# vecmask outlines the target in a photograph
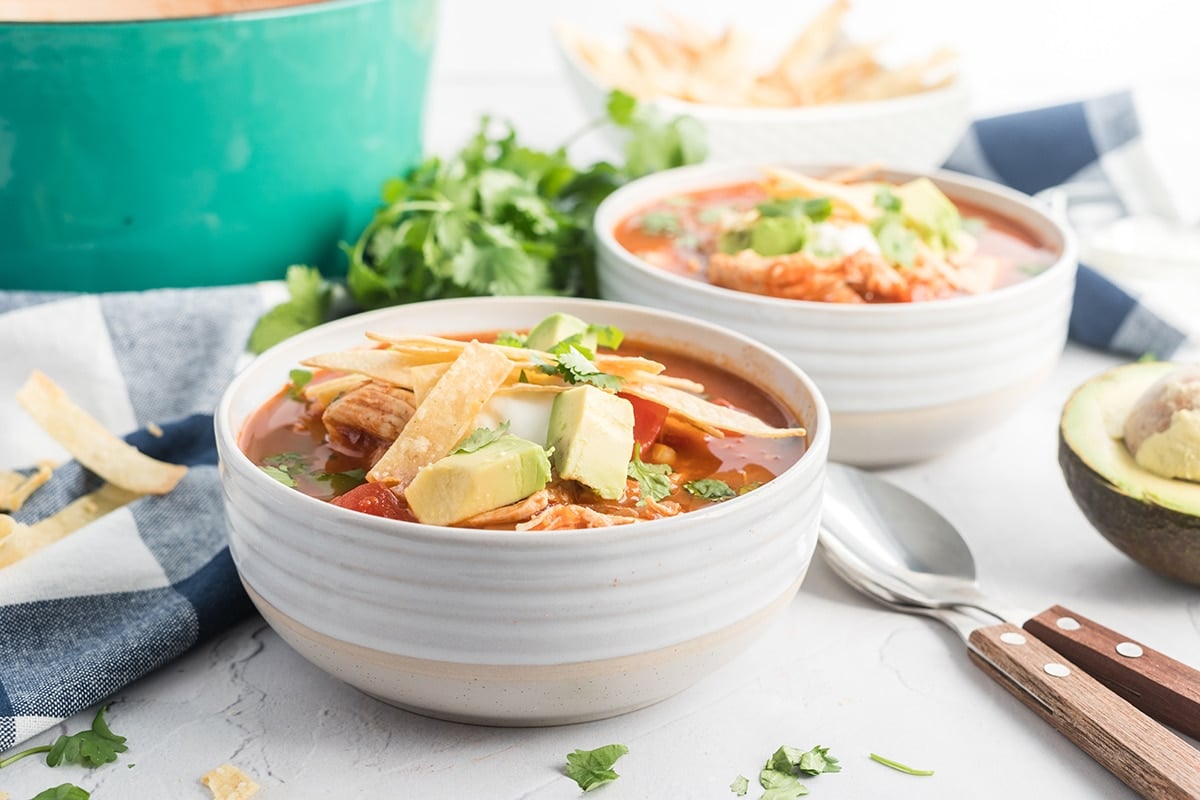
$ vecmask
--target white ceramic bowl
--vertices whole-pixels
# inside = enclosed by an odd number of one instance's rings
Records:
[[[392,704],[441,718],[497,725],[559,724],[607,717],[648,705],[682,690],[745,648],[795,596],[815,546],[830,426],[827,408],[814,384],[789,361],[746,338],[702,322],[635,306],[554,298],[488,298],[433,302],[386,309],[330,323],[286,341],[257,359],[231,383],[218,406],[216,428],[231,552],[248,593],[271,626],[303,656],[340,679]],[[564,532],[495,532],[436,527],[371,517],[307,497],[265,476],[237,447],[237,435],[249,415],[285,383],[288,370],[313,353],[359,344],[366,330],[448,333],[529,327],[554,310],[617,326],[644,342],[701,352],[714,362],[760,386],[792,410],[809,429],[809,449],[794,466],[752,493],[677,517],[605,529]]]
[[[830,458],[861,466],[893,465],[932,457],[995,425],[1035,389],[1056,365],[1066,341],[1076,268],[1074,236],[1034,204],[1030,197],[995,184],[947,172],[926,173],[952,198],[989,210],[1018,225],[1059,255],[1052,267],[1018,284],[973,296],[915,303],[853,305],[779,299],[725,289],[669,273],[634,256],[617,243],[612,232],[620,220],[646,204],[668,195],[756,179],[762,172],[755,166],[702,165],[663,172],[632,182],[606,198],[595,216],[601,296],[679,312],[748,334],[790,358],[816,380],[829,405],[834,427]],[[916,174],[892,169],[885,176],[903,182]]]
[[[937,168],[948,158],[970,123],[970,94],[966,80],[961,77],[949,86],[917,94],[870,102],[843,103],[791,108],[714,106],[667,98],[646,101],[670,117],[685,115],[696,119],[705,128],[709,162],[846,163],[885,163],[916,170]],[[589,118],[603,117],[611,87],[601,83],[575,52],[556,38],[559,54],[570,84]]]

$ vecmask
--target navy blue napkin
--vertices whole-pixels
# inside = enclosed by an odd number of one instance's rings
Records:
[[[1120,192],[1106,174],[1106,163],[1116,159],[1143,135],[1132,93],[1121,92],[1088,100],[977,120],[948,160],[945,168],[996,181],[1031,195],[1076,181],[1109,186],[1113,197],[1119,202]],[[1138,298],[1092,268],[1080,264],[1068,334],[1073,341],[1094,348],[1132,356],[1152,355],[1162,359],[1172,355],[1188,337],[1185,332],[1141,303]]]

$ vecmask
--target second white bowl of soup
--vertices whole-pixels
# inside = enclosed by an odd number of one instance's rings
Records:
[[[668,171],[635,181],[612,194],[598,209],[595,223],[601,296],[685,313],[750,335],[789,357],[816,380],[828,402],[833,420],[832,459],[863,466],[899,464],[933,457],[1000,422],[1049,375],[1062,352],[1067,335],[1076,266],[1074,237],[1027,196],[996,184],[944,171],[923,174],[897,170],[856,171],[852,168],[702,165]]]
[[[801,369],[746,337],[697,321],[638,306],[560,298],[479,298],[415,304],[358,315],[298,335],[265,353],[233,381],[216,412],[216,430],[232,555],[251,598],[273,628],[304,657],[362,691],[421,713],[454,720],[501,725],[559,724],[607,717],[647,705],[680,691],[745,649],[791,604],[815,549],[830,425],[823,398]],[[418,441],[443,443],[407,481],[397,478],[395,453]],[[578,336],[560,326],[537,342],[531,329],[560,314],[599,326]],[[561,435],[554,409],[574,392],[593,395],[567,426],[577,432]],[[443,429],[489,381],[483,411],[469,413],[458,433]],[[596,465],[616,453],[616,487],[596,473]],[[671,410],[660,413],[627,399],[655,393]],[[621,407],[632,414],[632,431],[616,412],[589,417],[592,408]],[[574,384],[561,387],[556,363],[570,362]],[[731,435],[743,422],[762,434]],[[722,430],[696,427],[705,414]],[[610,325],[626,334],[616,351]],[[538,417],[540,401],[548,397],[551,415]],[[441,376],[426,382],[429,366]]]

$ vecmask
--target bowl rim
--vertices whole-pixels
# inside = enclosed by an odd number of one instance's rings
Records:
[[[86,20],[73,19],[63,20],[0,20],[0,30],[10,26],[30,29],[40,26],[52,29],[102,27],[110,29],[124,26],[134,28],[164,26],[171,24],[195,25],[200,24],[223,24],[241,22],[251,22],[279,17],[295,17],[327,13],[362,6],[384,3],[391,0],[310,0],[306,2],[267,8],[230,11],[211,14],[191,14],[161,17],[136,17]]]
[[[890,113],[906,113],[944,104],[968,101],[971,93],[969,81],[960,65],[955,78],[947,85],[905,95],[875,100],[817,104],[805,106],[735,106],[701,103],[668,96],[639,97],[639,102],[654,106],[669,114],[691,116],[706,122],[716,121],[755,124],[778,122],[814,122],[837,121]],[[561,58],[597,93],[605,96],[621,87],[605,84],[580,57],[577,51],[566,42],[556,29],[551,34]]]
[[[699,293],[715,302],[734,303],[764,307],[777,311],[820,311],[852,318],[899,316],[936,313],[989,305],[1000,300],[1038,292],[1043,284],[1054,279],[1064,270],[1073,271],[1077,262],[1076,238],[1071,228],[1056,219],[1031,196],[993,181],[946,169],[918,170],[887,164],[878,165],[879,172],[910,177],[928,177],[940,186],[965,189],[1018,205],[1057,232],[1062,242],[1057,258],[1045,270],[1020,282],[981,293],[919,302],[858,304],[779,298],[715,286],[705,281],[687,278],[654,266],[632,253],[617,242],[614,233],[617,222],[650,200],[633,201],[628,198],[647,192],[649,187],[678,180],[689,181],[713,173],[710,189],[739,179],[731,175],[746,174],[777,165],[769,162],[736,162],[705,163],[669,169],[638,178],[618,188],[602,201],[594,215],[593,232],[599,246],[629,266],[665,284],[668,288]],[[799,171],[844,169],[853,166],[839,163],[788,164]],[[678,192],[702,190],[698,185]],[[603,260],[598,260],[598,269],[603,270]],[[668,196],[671,191],[663,191],[660,196]]]
[[[688,520],[714,521],[773,498],[792,491],[786,476],[808,471],[810,480],[821,481],[829,450],[831,419],[828,405],[813,379],[802,369],[769,346],[725,327],[677,313],[638,305],[598,299],[526,296],[490,297],[444,299],[384,308],[348,316],[305,331],[268,349],[239,371],[223,391],[213,416],[222,485],[228,480],[245,480],[249,486],[281,499],[290,497],[313,515],[324,514],[330,522],[355,523],[338,525],[335,534],[349,538],[378,537],[393,543],[397,540],[469,544],[485,541],[509,547],[588,547],[656,535],[687,534]],[[816,428],[800,458],[775,478],[750,493],[675,516],[610,527],[564,531],[513,531],[439,526],[378,517],[335,506],[280,484],[254,465],[237,443],[244,420],[232,420],[232,404],[265,363],[282,352],[340,331],[358,328],[405,312],[416,306],[445,308],[449,314],[455,306],[502,305],[516,302],[559,308],[564,305],[579,309],[619,308],[627,312],[663,318],[674,323],[681,322],[721,336],[739,346],[752,348],[772,361],[771,379],[783,373],[801,382],[816,411],[816,421],[800,420],[808,429]],[[788,397],[763,388],[774,400],[790,405]],[[253,406],[257,409],[270,398],[262,398]]]

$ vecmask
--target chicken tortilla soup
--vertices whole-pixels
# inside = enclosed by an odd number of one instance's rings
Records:
[[[602,527],[672,516],[738,497],[779,475],[803,455],[807,432],[785,407],[740,377],[688,356],[628,341],[615,327],[593,325],[567,314],[553,314],[526,333],[507,331],[456,337],[367,334],[373,345],[308,358],[281,391],[252,415],[241,433],[240,447],[267,475],[307,495],[364,513],[429,524],[491,529],[546,530]]]
[[[871,170],[854,170],[820,179],[786,169],[770,169],[760,181],[740,183],[666,197],[620,220],[613,234],[620,245],[653,266],[729,289],[788,299],[844,303],[899,303],[977,294],[1023,281],[1051,266],[1058,257],[1014,225],[980,209],[953,202],[930,179],[922,177],[900,184],[862,178]]]

